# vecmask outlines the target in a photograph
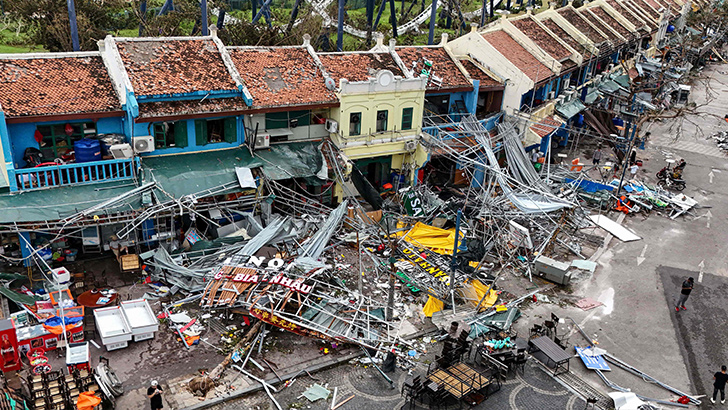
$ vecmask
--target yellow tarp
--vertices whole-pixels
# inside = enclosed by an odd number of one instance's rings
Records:
[[[448,255],[452,255],[455,239],[455,228],[446,230],[417,222],[409,232],[405,231],[399,232],[394,236],[401,237],[406,234],[405,241],[417,246],[423,246],[439,254]],[[460,236],[461,241],[464,235],[461,231]]]
[[[476,279],[474,279],[468,283],[464,284],[461,290],[462,296],[474,306],[476,306],[483,296],[488,288],[489,287]],[[490,289],[487,297],[483,301],[480,306],[480,310],[488,308],[494,305],[498,298],[496,290]]]
[[[431,296],[430,295],[428,300],[424,306],[423,311],[426,317],[432,317],[433,313],[443,310],[444,306],[443,302]]]

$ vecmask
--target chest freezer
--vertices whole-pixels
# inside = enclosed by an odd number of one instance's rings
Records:
[[[121,309],[130,327],[134,341],[138,341],[150,339],[154,337],[154,333],[158,331],[159,326],[158,321],[147,301],[145,299],[129,300],[121,302]]]
[[[112,307],[104,308],[94,310],[94,314],[97,330],[101,338],[102,342],[108,350],[112,350],[127,347],[128,341],[132,339],[132,333],[131,328],[126,319],[120,307],[116,306]]]

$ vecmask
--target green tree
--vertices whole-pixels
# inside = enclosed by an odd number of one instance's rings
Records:
[[[35,43],[41,45],[49,51],[71,51],[72,47],[69,18],[66,0],[35,0],[31,1],[15,1],[6,3],[7,11],[19,18],[29,23],[25,31]],[[91,0],[75,0],[75,6],[77,18],[78,32],[81,50],[97,50],[96,42],[105,37],[108,32],[125,23],[124,7],[127,3],[123,0],[107,0],[103,1]]]

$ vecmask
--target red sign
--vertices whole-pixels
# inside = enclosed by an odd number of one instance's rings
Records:
[[[312,286],[304,284],[302,279],[293,279],[285,277],[282,273],[272,276],[265,272],[250,274],[239,273],[235,275],[226,275],[224,271],[225,266],[214,275],[214,279],[217,280],[228,279],[234,282],[255,283],[265,283],[276,284],[283,286],[300,293],[307,294],[312,290]]]
[[[257,308],[251,308],[249,311],[251,315],[259,319],[264,322],[286,330],[303,336],[314,337],[326,340],[332,340],[331,338],[320,332],[305,328],[267,311]]]

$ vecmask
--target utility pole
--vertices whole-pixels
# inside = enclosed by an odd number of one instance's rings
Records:
[[[337,40],[337,51],[343,51],[343,36],[344,14],[345,0],[338,0],[338,17]]]
[[[207,4],[207,0],[202,0],[200,1],[201,13],[201,32],[203,36],[207,36],[209,34],[208,29],[208,21]]]

